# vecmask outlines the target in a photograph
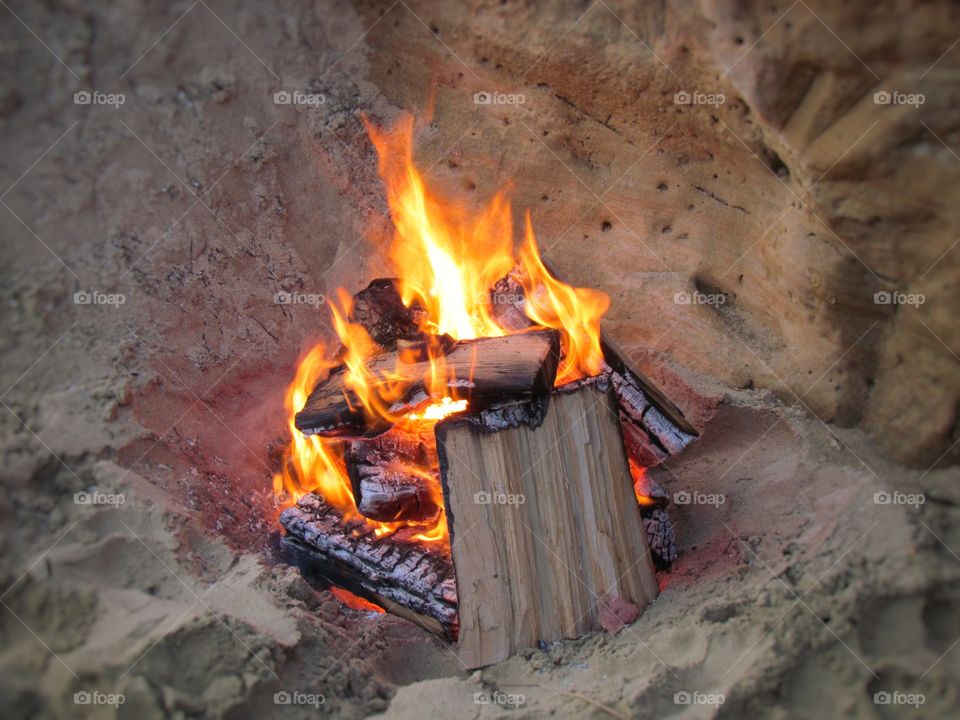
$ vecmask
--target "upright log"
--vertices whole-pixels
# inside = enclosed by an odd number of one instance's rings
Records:
[[[485,431],[482,424],[458,415],[440,422],[436,429],[441,477],[451,539],[452,555],[459,587],[460,659],[472,669],[500,661],[519,649],[535,646],[538,642],[577,637],[601,627],[600,614],[605,602],[621,598],[643,609],[659,592],[619,428],[616,400],[607,383],[591,383],[569,392],[553,392],[539,428],[523,424],[496,432]]]

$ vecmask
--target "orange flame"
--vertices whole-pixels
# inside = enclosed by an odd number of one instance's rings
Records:
[[[402,282],[401,293],[406,306],[417,300],[427,309],[431,331],[440,334],[446,333],[459,340],[507,334],[493,319],[488,294],[493,285],[514,267],[512,226],[510,207],[502,191],[484,208],[475,211],[466,204],[429,191],[414,163],[412,146],[413,118],[406,115],[392,131],[383,131],[367,122],[367,130],[379,154],[379,170],[387,189],[387,199],[396,232],[389,256]]]
[[[526,214],[523,244],[515,253],[511,207],[504,191],[498,192],[485,207],[477,208],[428,187],[413,160],[413,117],[407,115],[391,130],[380,129],[363,118],[376,150],[395,232],[387,254],[400,283],[401,298],[407,307],[417,304],[427,311],[423,331],[431,336],[449,335],[455,340],[507,335],[494,318],[491,291],[496,282],[516,268],[525,294],[525,313],[536,326],[558,329],[561,334],[562,359],[555,384],[563,384],[601,371],[603,358],[599,335],[600,319],[609,306],[609,296],[596,290],[571,287],[553,278],[539,255],[530,215]],[[394,368],[369,363],[380,349],[363,327],[348,320],[352,301],[345,289],[338,290],[339,307],[331,304],[334,329],[344,349],[338,359],[321,343],[303,358],[285,398],[292,438],[280,473],[274,477],[274,491],[295,499],[310,491],[319,493],[348,518],[360,518],[344,464],[342,442],[304,435],[294,427],[294,417],[325,372],[343,364],[344,385],[352,392],[368,420],[420,432],[430,429],[439,419],[467,408],[467,401],[456,397],[441,342],[428,342],[425,348],[429,369],[421,380],[433,401],[412,411],[401,402],[412,380],[399,364],[410,360],[399,356]],[[415,538],[424,542],[449,542],[443,511],[434,520],[421,524]],[[420,468],[419,475],[442,508],[442,495],[435,474]],[[417,523],[383,523],[366,519],[380,536]]]
[[[539,254],[529,212],[525,215],[525,239],[520,251],[520,264],[524,271],[522,282],[525,293],[525,312],[529,318],[539,325],[560,330],[562,341],[562,361],[558,370],[556,384],[561,385],[586,376],[597,375],[602,371],[603,357],[600,341],[600,319],[610,306],[609,297],[603,292],[585,288],[574,288],[555,279],[545,267]]]

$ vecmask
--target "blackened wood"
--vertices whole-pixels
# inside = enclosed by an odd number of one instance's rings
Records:
[[[352,309],[347,319],[364,327],[373,340],[385,348],[394,349],[399,338],[415,336],[419,334],[426,315],[422,308],[404,306],[398,287],[399,280],[391,278],[382,278],[374,280],[363,290],[354,295]]]
[[[438,357],[446,354],[455,347],[456,342],[450,335],[425,335],[414,338],[400,338],[396,341],[399,362],[413,363],[428,360],[431,356]]]
[[[366,517],[384,522],[402,520],[425,520],[438,514],[439,484],[435,440],[433,431],[419,433],[409,430],[393,429],[375,438],[358,440],[349,444],[345,459],[358,511]]]
[[[695,435],[690,434],[675,425],[657,406],[646,392],[637,376],[622,364],[617,368],[607,366],[606,370],[610,377],[618,398],[621,417],[624,424],[624,439],[632,458],[641,465],[648,466],[658,463],[665,457],[679,452],[695,439]]]
[[[510,401],[496,404],[478,411],[467,414],[465,420],[488,432],[495,432],[509,428],[515,428],[524,425],[535,429],[541,424],[549,404],[550,394],[546,394],[527,400]]]
[[[332,582],[391,611],[415,621],[427,629],[455,640],[458,633],[456,584],[451,560],[440,543],[422,543],[413,539],[414,530],[406,529],[390,536],[377,538],[371,527],[362,521],[346,522],[337,510],[325,505],[312,495],[305,495],[296,505],[283,510],[279,520],[287,532],[280,545],[309,571],[321,574]]]
[[[478,409],[510,399],[529,399],[546,393],[552,388],[559,362],[560,345],[558,331],[538,330],[516,335],[460,341],[444,357],[445,386],[459,398],[467,399],[473,408]],[[345,371],[342,367],[334,370],[327,379],[319,383],[295,419],[296,428],[306,434],[316,433],[328,437],[369,437],[383,432],[389,425],[366,419],[360,401],[345,382]],[[366,363],[368,371],[376,378],[389,378],[397,396],[391,400],[396,411],[431,397],[430,362],[399,362],[395,352],[376,356]]]
[[[677,558],[676,541],[673,527],[666,509],[654,507],[642,514],[642,521],[645,529],[647,542],[649,546],[655,563],[658,569],[668,569]]]
[[[603,598],[622,597],[643,609],[657,594],[658,589],[620,433],[615,397],[593,383],[568,392],[553,392],[542,424],[535,429],[524,425],[489,433],[461,414],[437,423],[438,454],[454,563],[460,592],[460,658],[470,668],[501,661],[517,650],[562,638],[578,637],[600,626],[600,605]]]
[[[601,330],[601,347],[606,361],[613,371],[625,376],[629,376],[658,412],[682,433],[694,437],[698,435],[697,431],[685,417],[678,407],[668,398],[642,373],[627,361],[627,355],[612,340],[607,333]]]
[[[668,569],[677,557],[677,553],[674,530],[667,509],[670,502],[669,494],[652,475],[641,468],[634,472],[634,488],[640,504],[640,511],[646,533],[647,542],[657,568],[663,570]]]

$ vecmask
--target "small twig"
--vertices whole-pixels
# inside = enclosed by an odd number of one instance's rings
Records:
[[[611,716],[620,720],[630,720],[627,716],[612,708],[600,702],[579,693],[571,691],[567,691],[557,690],[556,692],[561,695],[565,695],[585,702],[598,708]]]
[[[251,315],[251,316],[269,336],[275,340],[275,342],[279,343],[279,339],[271,332],[267,329],[259,319]]]

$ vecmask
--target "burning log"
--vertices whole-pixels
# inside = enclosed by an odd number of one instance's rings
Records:
[[[451,560],[437,543],[424,543],[413,539],[411,530],[402,530],[388,537],[377,538],[371,526],[361,521],[347,521],[337,512],[312,495],[305,495],[294,507],[285,508],[279,520],[288,533],[281,541],[281,547],[292,555],[302,570],[320,576],[405,618],[436,634],[456,640],[458,632],[456,584]]]
[[[388,349],[396,349],[397,339],[417,336],[425,318],[425,312],[422,308],[414,307],[409,308],[404,305],[398,288],[398,280],[391,278],[374,279],[365,289],[354,295],[352,308],[348,320],[362,326],[376,343]]]
[[[601,626],[602,599],[616,596],[643,608],[657,596],[658,588],[622,442],[614,395],[597,382],[566,392],[554,392],[540,426],[535,429],[525,424],[490,433],[462,414],[436,424],[439,462],[453,556],[459,588],[470,588],[459,595],[460,658],[468,667],[479,667],[503,660],[515,651],[545,641],[576,637]]]
[[[386,522],[400,520],[419,521],[436,516],[439,509],[435,495],[431,488],[439,486],[435,440],[432,432],[422,433],[394,428],[375,438],[351,442],[346,455],[346,465],[358,511],[367,518]]]
[[[552,330],[540,330],[511,336],[482,338],[457,342],[443,358],[444,385],[459,398],[467,399],[473,407],[483,407],[509,398],[529,398],[546,393],[553,385],[559,361],[559,334]],[[305,434],[347,438],[372,437],[386,430],[390,423],[366,418],[362,402],[345,382],[346,368],[342,366],[333,371],[326,380],[318,384],[295,419],[296,428]],[[430,360],[407,362],[397,351],[376,356],[365,364],[370,376],[382,378],[385,384],[400,389],[394,404],[394,412],[417,405],[431,397],[431,364]]]

